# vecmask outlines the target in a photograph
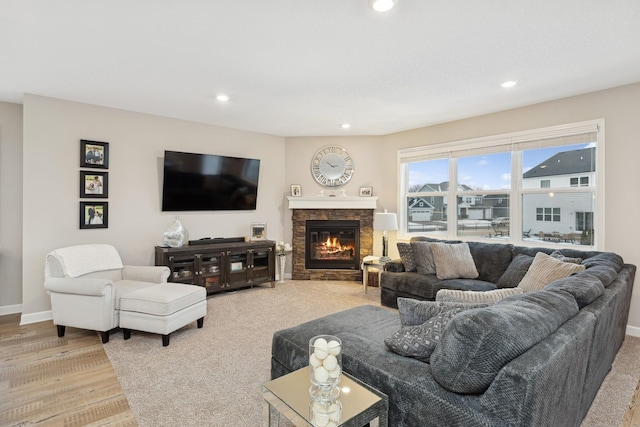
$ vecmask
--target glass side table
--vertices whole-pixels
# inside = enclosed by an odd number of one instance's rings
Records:
[[[309,393],[310,382],[308,372],[308,366],[264,384],[263,389],[265,426],[279,426],[282,415],[296,426],[305,427],[314,425],[310,422],[310,407],[311,399]],[[382,393],[343,372],[342,379],[340,383],[341,393],[339,399],[342,404],[342,412],[338,426],[350,427],[360,427],[377,418],[380,427],[388,427],[388,397]]]

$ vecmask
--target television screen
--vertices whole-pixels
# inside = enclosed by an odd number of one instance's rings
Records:
[[[169,151],[165,151],[164,162],[162,202],[162,211],[183,211],[256,210],[260,159],[256,159],[229,157],[225,156]]]

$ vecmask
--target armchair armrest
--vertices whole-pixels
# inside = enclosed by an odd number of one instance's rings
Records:
[[[113,282],[107,279],[87,278],[51,278],[46,280],[44,286],[48,291],[58,293],[94,296],[103,296],[108,293],[107,288],[113,288]]]
[[[166,283],[170,274],[170,269],[165,266],[134,266],[124,265],[122,272],[123,279],[155,283]]]
[[[404,266],[402,263],[401,259],[395,259],[393,260],[388,262],[384,264],[384,271],[395,272],[404,272],[405,270]]]

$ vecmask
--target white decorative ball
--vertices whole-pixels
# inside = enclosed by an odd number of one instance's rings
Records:
[[[323,363],[322,361],[324,367],[329,371],[331,371],[335,369],[338,364],[337,358],[334,355],[330,354],[324,359]]]
[[[329,373],[326,368],[325,368],[321,366],[314,370],[314,374],[317,381],[323,383],[327,381],[329,377]]]
[[[310,359],[309,357],[309,362],[312,367],[316,368],[322,365],[322,361],[318,359],[315,355],[316,354],[311,354]]]
[[[328,347],[329,353],[335,356],[336,356],[340,353],[341,349],[340,343],[339,342],[335,340],[330,340],[332,341],[328,342]]]
[[[323,338],[319,338],[313,343],[314,347],[325,348],[325,350],[328,346],[328,345],[327,341]]]
[[[322,360],[324,360],[328,355],[329,354],[327,349],[325,347],[324,349],[322,348],[316,347],[313,354],[319,359]]]
[[[328,372],[328,375],[332,378],[337,378],[339,377],[341,373],[341,369],[339,365],[337,365],[334,369]]]
[[[332,403],[328,409],[329,413],[329,417],[331,421],[336,423],[339,422],[341,414],[340,407],[336,403]]]

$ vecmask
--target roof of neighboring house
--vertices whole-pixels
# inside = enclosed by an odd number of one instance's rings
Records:
[[[449,181],[445,181],[441,183],[428,183],[423,185],[417,192],[444,192],[449,191]],[[472,191],[473,189],[469,186],[462,184],[458,184],[458,191]]]
[[[595,172],[595,146],[583,149],[567,151],[558,153],[529,170],[523,174],[523,178],[530,178],[559,175],[563,175],[590,172]]]

